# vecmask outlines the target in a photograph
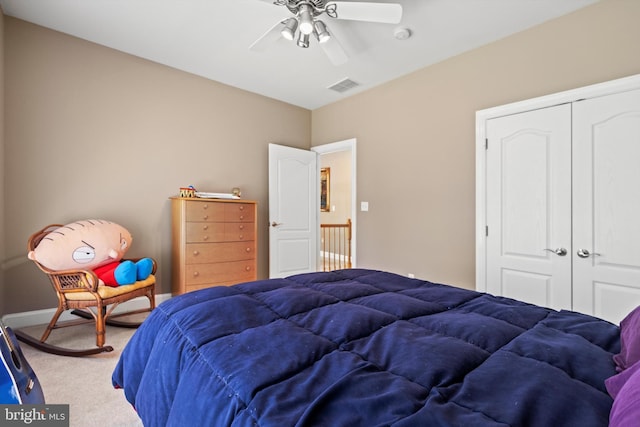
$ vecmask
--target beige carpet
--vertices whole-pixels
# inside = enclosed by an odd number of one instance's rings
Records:
[[[20,346],[28,362],[33,369],[43,389],[46,403],[55,404],[69,404],[70,420],[70,427],[133,427],[142,425],[133,408],[125,399],[123,391],[114,389],[111,383],[111,375],[125,344],[136,330],[107,326],[106,345],[111,345],[115,351],[87,357],[72,357],[58,356],[42,352],[20,341]],[[46,343],[80,349],[95,347],[95,327],[91,324],[87,324],[54,330]],[[44,326],[36,326],[21,329],[37,338],[41,336]]]

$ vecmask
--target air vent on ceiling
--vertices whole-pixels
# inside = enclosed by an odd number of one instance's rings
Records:
[[[360,84],[348,78],[346,78],[328,87],[328,89],[341,93],[343,93],[356,87],[360,85]]]

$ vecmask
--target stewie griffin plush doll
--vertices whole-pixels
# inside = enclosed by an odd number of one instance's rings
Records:
[[[69,270],[92,270],[105,285],[115,287],[134,283],[138,280],[144,280],[151,274],[153,267],[153,262],[151,258],[143,258],[136,262],[128,261],[122,261],[124,255],[132,243],[132,237],[128,230],[114,222],[90,219],[78,221],[65,225],[53,230],[41,240],[36,248],[28,253],[28,258],[36,261],[48,269],[56,271]]]

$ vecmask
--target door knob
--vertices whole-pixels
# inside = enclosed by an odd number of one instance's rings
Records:
[[[547,248],[543,250],[547,251],[552,252],[560,256],[564,256],[567,254],[567,250],[564,248],[562,248],[552,249]]]
[[[276,227],[282,225],[282,223],[278,223],[274,221],[271,224],[272,227]]]
[[[586,249],[580,249],[577,251],[577,255],[582,258],[587,258],[590,256],[601,256],[601,254],[597,253],[591,253]]]

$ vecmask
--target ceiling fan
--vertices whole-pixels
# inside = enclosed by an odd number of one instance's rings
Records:
[[[327,17],[335,19],[397,24],[402,20],[402,5],[394,3],[384,3],[314,0],[267,0],[278,6],[285,6],[294,16],[286,18],[278,22],[250,46],[250,50],[257,51],[263,51],[271,44],[282,37],[291,41],[295,41],[299,47],[308,48],[311,36],[315,37],[333,65],[340,65],[348,61],[348,56],[338,41],[330,32],[326,24],[319,18],[325,13]]]

